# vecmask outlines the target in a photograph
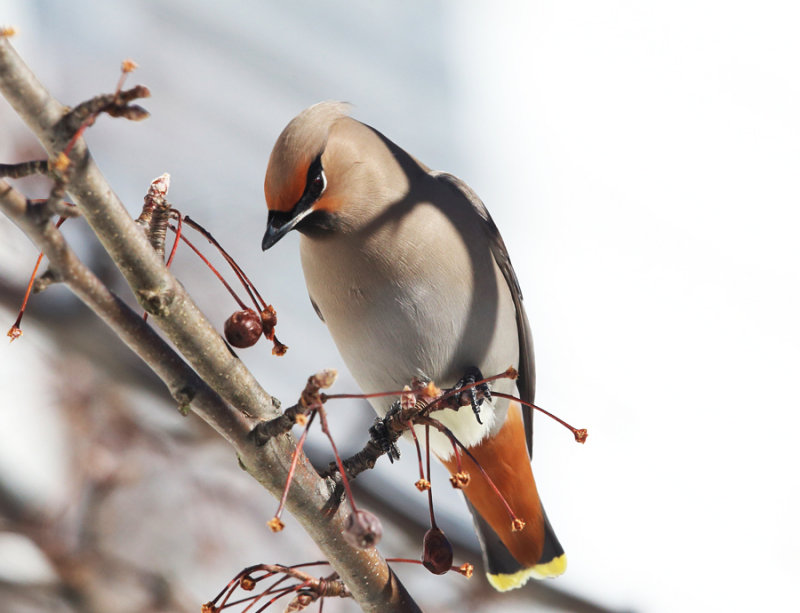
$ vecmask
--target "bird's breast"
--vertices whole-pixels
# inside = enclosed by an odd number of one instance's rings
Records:
[[[489,376],[517,364],[518,354],[515,311],[510,292],[482,234],[454,228],[447,221],[428,215],[426,225],[395,223],[372,229],[370,235],[317,238],[301,237],[302,264],[310,296],[319,309],[348,368],[365,392],[400,389],[414,377],[428,377],[442,388],[454,385],[471,365]],[[479,426],[471,413],[442,411],[437,414],[468,445],[483,439],[493,422],[490,407],[486,407],[484,427]],[[372,405],[382,415],[393,399],[379,399]],[[510,381],[503,391],[514,391]]]

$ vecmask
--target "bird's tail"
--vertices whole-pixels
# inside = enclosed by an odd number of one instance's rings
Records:
[[[462,469],[470,474],[469,483],[463,489],[471,511],[482,548],[488,580],[497,590],[504,591],[519,587],[532,578],[556,577],[566,570],[566,557],[541,504],[531,468],[519,403],[511,402],[509,407],[505,423],[496,435],[469,449],[508,503],[515,517],[525,523],[516,522],[488,481],[468,457],[462,457]],[[444,462],[452,474],[457,472],[457,460],[452,456]]]

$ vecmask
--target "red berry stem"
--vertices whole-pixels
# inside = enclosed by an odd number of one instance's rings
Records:
[[[426,424],[434,427],[445,434],[451,441],[451,443],[455,444],[469,457],[479,470],[495,493],[501,501],[508,513],[512,521],[517,520],[517,516],[506,499],[494,483],[492,479],[466,446],[463,445],[453,433],[452,431],[437,420],[426,416],[424,420]]]
[[[462,473],[463,471],[461,454],[459,449],[456,443],[451,439],[450,440],[456,461],[457,473]]]
[[[425,425],[425,434],[426,454],[427,478],[429,485],[431,481],[430,452],[430,429],[429,425]],[[428,486],[428,498],[430,515],[431,525],[432,528],[437,529],[438,527],[435,520],[434,508],[432,496],[432,485]]]
[[[274,517],[279,519],[285,505],[291,483],[294,475],[301,451],[307,437],[310,428],[316,415],[314,411],[309,418],[293,452],[290,467],[287,476],[286,482],[279,505]]]
[[[168,269],[171,265],[177,251],[177,247],[179,243],[182,236],[182,218],[180,214],[175,215],[177,228],[175,230],[175,238],[170,253],[166,262],[166,266]]]
[[[327,417],[324,407],[320,404],[316,409],[320,416],[321,424],[321,428],[328,438],[332,447],[337,465],[353,514],[358,510],[351,489],[344,466],[332,436],[328,427]]]
[[[24,297],[16,319],[14,323],[7,333],[11,342],[20,336],[22,332],[20,327],[22,319],[28,303],[36,277],[44,255],[41,251],[38,256],[28,283]],[[67,218],[62,216],[58,220],[55,225],[56,228],[59,228]]]
[[[420,479],[417,483],[417,488],[421,490],[430,489],[430,482],[425,477],[425,472],[423,467],[423,463],[421,449],[419,441],[414,428],[413,423],[409,421],[406,424],[410,431],[414,442],[418,460],[418,466],[420,475]]]
[[[184,234],[180,234],[180,238],[201,259],[217,277],[235,300],[242,310],[247,308],[243,301],[238,296],[217,270],[201,252],[185,236]],[[170,225],[170,229],[177,233],[177,227]]]
[[[386,563],[404,563],[409,564],[424,565],[423,560],[395,557],[390,558],[385,558]],[[452,571],[457,572],[460,574],[464,574],[463,570],[464,570],[463,566],[458,566],[452,565],[449,570]]]
[[[249,295],[259,312],[267,308],[267,304],[261,296],[254,285],[249,279],[241,268],[236,262],[210,233],[198,223],[193,220],[187,215],[184,218],[185,223],[203,235],[220,253],[233,270]]]
[[[519,402],[522,404],[540,412],[546,415],[561,424],[572,432],[576,441],[582,444],[585,443],[588,433],[586,429],[579,429],[575,428],[560,418],[549,412],[531,403],[511,395],[498,392],[492,392],[493,395],[499,397]]]
[[[407,393],[403,390],[397,391],[380,392],[368,393],[349,393],[329,394],[325,394],[325,400],[334,399],[368,399],[380,397],[396,396],[400,396],[404,393]]]

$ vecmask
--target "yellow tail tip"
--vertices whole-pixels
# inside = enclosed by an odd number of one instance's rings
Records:
[[[545,563],[542,563],[532,567],[523,569],[515,573],[507,574],[487,574],[487,579],[494,589],[503,592],[521,587],[531,578],[539,579],[552,578],[559,576],[565,572],[567,565],[566,555],[563,554]]]

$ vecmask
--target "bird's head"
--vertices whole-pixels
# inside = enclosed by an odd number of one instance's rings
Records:
[[[269,211],[267,229],[262,242],[262,249],[267,250],[290,231],[296,229],[310,233],[334,226],[341,200],[336,197],[337,188],[330,183],[331,172],[336,170],[327,146],[329,135],[334,123],[347,118],[348,105],[337,102],[321,102],[303,111],[289,123],[280,135],[270,156],[264,185],[265,195]]]
[[[293,229],[314,236],[357,228],[378,213],[382,207],[402,197],[408,190],[408,181],[396,158],[396,147],[374,130],[348,116],[349,107],[346,103],[328,101],[316,104],[303,111],[288,124],[278,138],[269,159],[264,188],[268,211],[268,223],[261,247],[267,250]]]

